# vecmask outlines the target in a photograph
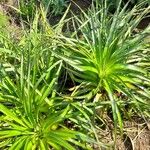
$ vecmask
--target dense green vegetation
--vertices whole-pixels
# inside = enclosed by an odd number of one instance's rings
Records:
[[[150,43],[149,39],[150,30],[150,26],[138,31],[137,26],[141,21],[150,11],[150,6],[145,6],[146,2],[139,3],[132,8],[128,9],[128,3],[122,6],[122,2],[118,0],[118,6],[114,13],[110,12],[107,1],[95,1],[87,11],[82,11],[80,16],[71,15],[73,17],[65,19],[69,11],[69,5],[59,23],[54,26],[50,26],[47,19],[48,9],[44,9],[46,4],[37,6],[33,1],[32,5],[24,6],[25,2],[22,0],[19,6],[16,10],[21,13],[20,27],[18,27],[19,33],[11,30],[8,26],[9,22],[9,18],[2,14],[0,14],[0,53],[0,149],[19,150],[23,149],[26,150],[45,150],[52,149],[61,150],[65,149],[72,150],[76,150],[80,149],[91,150],[96,145],[99,149],[106,148],[115,147],[116,135],[123,135],[123,123],[125,119],[129,119],[133,116],[139,116],[147,120],[150,116],[150,56]],[[108,126],[107,117],[113,122],[112,136],[113,134],[113,144],[102,143],[99,137],[99,131]],[[56,3],[49,4],[52,13],[56,15],[63,11],[57,9]],[[66,28],[63,33],[65,25],[72,20],[73,32]],[[66,7],[66,3],[60,4]],[[30,17],[28,24],[26,23]]]

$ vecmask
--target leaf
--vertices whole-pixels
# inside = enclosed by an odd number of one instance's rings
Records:
[[[4,147],[10,144],[8,143],[11,143],[11,139],[6,139],[1,142],[0,143],[0,148]]]
[[[26,139],[27,138],[23,136],[18,138],[17,138],[13,144],[9,149],[10,150],[19,150],[23,148],[24,147],[24,143]]]
[[[47,143],[51,146],[57,150],[62,150],[62,147],[59,145],[55,143],[56,142],[50,139],[47,139]]]
[[[54,134],[49,134],[48,136],[47,134],[47,139],[52,143],[59,145],[62,147],[63,147],[68,150],[77,150],[67,142],[60,137],[58,136],[52,135]]]
[[[53,88],[53,86],[54,86],[56,81],[58,78],[58,76],[61,70],[62,65],[62,61],[60,61],[60,64],[58,69],[55,75],[49,84],[47,88],[46,87],[46,86],[43,87],[41,91],[42,95],[42,96],[39,101],[40,103],[44,101],[42,100],[45,100],[46,97],[52,92]],[[54,64],[57,65],[57,64],[58,63]]]
[[[47,150],[44,140],[41,140],[40,138],[40,150]]]
[[[20,119],[9,110],[4,106],[5,105],[0,104],[0,111],[3,113],[11,119],[23,126],[26,127],[26,126],[22,121],[21,119]]]
[[[90,120],[90,119],[86,112],[85,112],[80,104],[81,103],[71,103],[71,105],[78,109],[84,116],[89,122]]]
[[[55,114],[50,114],[52,115],[48,117],[45,121],[42,128],[43,128],[44,131],[49,130],[50,130],[50,128],[51,126],[60,122],[64,120],[65,117],[69,110],[70,106],[68,105],[64,110]]]
[[[8,121],[6,121],[13,129],[19,131],[24,131],[28,129],[24,127],[22,126],[17,125],[19,124],[12,123]]]
[[[0,139],[8,138],[13,137],[20,135],[22,135],[22,132],[21,131],[13,130],[4,130],[0,131]]]
[[[116,131],[117,127],[117,121],[119,124],[119,126],[121,130],[122,133],[123,130],[123,123],[121,117],[121,115],[118,108],[116,101],[114,99],[113,94],[111,90],[111,88],[106,80],[105,82],[104,80],[105,88],[111,101],[113,116],[115,128]]]
[[[24,150],[32,150],[33,147],[32,138],[31,136],[28,136],[25,141],[24,148]]]
[[[78,134],[78,132],[66,129],[61,129],[54,131],[50,131],[49,134],[52,134],[56,136],[57,138],[57,136],[63,138],[64,140],[68,140],[73,138],[77,138],[76,137]]]

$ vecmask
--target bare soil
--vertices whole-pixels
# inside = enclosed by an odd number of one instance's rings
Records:
[[[130,121],[126,121],[124,122],[124,126],[123,130],[124,130],[123,136],[120,136],[118,133],[118,137],[117,135],[115,146],[114,147],[114,142],[112,134],[113,130],[113,128],[102,130],[97,131],[99,136],[99,141],[104,142],[102,143],[107,144],[111,146],[107,148],[102,147],[101,146],[101,150],[150,150],[150,121],[148,122],[145,121],[139,118],[135,118],[137,119]],[[98,146],[94,146],[94,150],[100,150],[100,148],[96,147]],[[112,124],[108,126],[113,126]]]
[[[116,149],[119,150],[150,150],[150,130],[149,125],[150,127],[150,122],[145,123],[147,122],[137,121],[138,120],[134,121],[131,121],[133,122],[127,121],[125,123],[124,129],[125,133],[124,138],[119,144],[119,139],[116,147],[118,148]]]

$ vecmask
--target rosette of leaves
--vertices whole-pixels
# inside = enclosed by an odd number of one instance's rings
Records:
[[[63,149],[74,150],[79,147],[86,149],[92,149],[85,144],[92,141],[93,141],[84,134],[80,132],[79,127],[77,131],[75,131],[75,128],[69,128],[65,122],[65,120],[70,118],[71,116],[70,112],[72,112],[71,106],[68,101],[68,105],[63,105],[64,98],[57,96],[58,83],[58,79],[62,66],[62,60],[58,60],[51,52],[51,49],[53,49],[53,43],[56,47],[57,39],[51,27],[48,27],[43,20],[42,32],[38,27],[39,16],[37,13],[30,29],[24,29],[23,36],[16,41],[12,41],[9,37],[2,33],[0,35],[0,46],[4,56],[2,59],[0,67],[0,136],[0,149],[20,150],[21,149],[27,150],[36,149],[42,150],[55,149],[59,150]]]
[[[130,10],[127,9],[128,5],[127,3],[122,9],[120,0],[116,11],[114,14],[110,14],[107,4],[106,0],[104,0],[103,3],[97,3],[93,5],[91,9],[89,9],[88,13],[82,11],[83,13],[82,17],[75,16],[74,27],[76,31],[72,34],[72,38],[64,38],[65,43],[63,47],[57,52],[56,50],[52,52],[59,58],[60,58],[66,62],[68,66],[68,71],[70,72],[71,76],[74,81],[79,84],[78,89],[76,93],[77,98],[83,99],[87,102],[88,101],[101,101],[106,100],[110,102],[112,108],[112,112],[115,124],[119,123],[119,124],[122,129],[122,121],[120,111],[122,105],[119,102],[121,98],[123,105],[129,104],[134,111],[147,114],[149,111],[148,107],[150,103],[150,94],[148,86],[150,85],[150,81],[147,68],[142,67],[138,65],[139,59],[135,59],[139,53],[141,53],[140,57],[143,59],[147,57],[143,52],[145,48],[145,38],[149,35],[150,31],[150,26],[138,33],[135,32],[135,30],[140,21],[150,12],[150,5],[146,8],[141,7],[146,3],[141,3],[138,5],[136,5]]]
[[[57,81],[59,74],[61,70],[62,62],[61,60],[55,61],[55,59],[49,55],[50,58],[47,61],[42,59],[45,57],[45,52],[32,55],[33,54],[28,52],[30,47],[33,39],[27,44],[23,42],[20,46],[16,47],[24,50],[18,58],[20,62],[14,65],[9,63],[1,63],[1,69],[0,98],[0,113],[1,111],[0,120],[1,124],[0,129],[0,147],[4,149],[8,149],[15,150],[24,149],[26,150],[31,149],[35,149],[46,150],[51,148],[58,149],[58,150],[64,148],[70,150],[75,150],[77,146],[89,149],[84,143],[90,141],[87,136],[73,129],[69,129],[65,124],[65,119],[68,119],[68,114],[71,108],[69,104],[64,107],[62,103],[63,99],[56,96],[57,86]],[[23,47],[24,43],[26,47]],[[41,64],[42,60],[44,62]],[[28,49],[26,46],[29,46]]]

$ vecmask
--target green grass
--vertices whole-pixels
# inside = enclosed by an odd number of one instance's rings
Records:
[[[102,143],[98,132],[103,128],[108,126],[107,122],[104,117],[108,116],[113,122],[114,126],[114,145],[117,134],[123,134],[123,123],[124,119],[130,119],[134,115],[140,116],[146,119],[150,117],[150,112],[149,107],[150,101],[150,66],[149,54],[150,50],[148,38],[150,31],[150,26],[143,30],[137,33],[135,29],[139,23],[150,11],[150,7],[143,8],[144,3],[136,5],[129,11],[127,4],[121,9],[121,1],[115,13],[111,14],[107,5],[106,1],[103,3],[97,3],[92,5],[87,12],[82,11],[81,16],[74,16],[73,18],[64,20],[70,8],[69,7],[60,21],[56,26],[52,27],[48,24],[46,16],[47,12],[41,8],[34,13],[34,18],[27,28],[21,19],[20,33],[19,37],[15,37],[4,24],[8,20],[2,15],[3,21],[0,30],[0,148],[4,149],[17,150],[23,149],[26,150],[34,149],[43,150],[54,149],[58,150],[65,149],[71,150],[82,149],[93,149],[93,145],[97,145],[99,149],[102,147],[109,148],[110,144]],[[63,25],[71,19],[73,20],[74,32],[67,36],[62,31]],[[69,86],[70,79],[72,83],[70,88]]]

